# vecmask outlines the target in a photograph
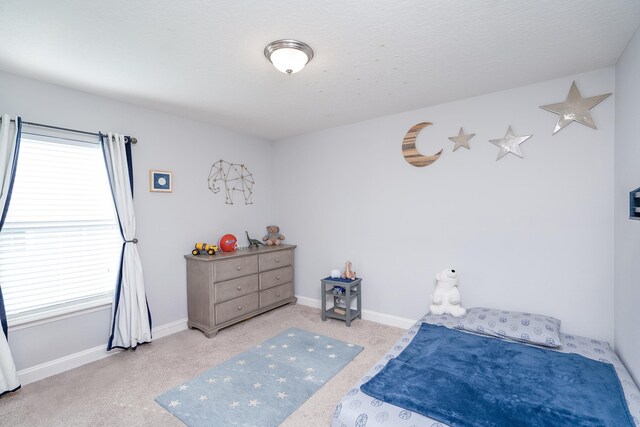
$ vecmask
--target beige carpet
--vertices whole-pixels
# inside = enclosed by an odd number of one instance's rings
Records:
[[[356,319],[348,329],[342,321],[329,319],[325,322],[320,320],[320,310],[298,305],[288,305],[221,330],[215,338],[208,339],[198,330],[187,330],[139,347],[136,351],[123,352],[64,373],[25,386],[19,391],[0,398],[0,426],[108,426],[116,425],[137,426],[179,426],[184,425],[157,404],[153,399],[170,388],[195,376],[207,369],[265,340],[290,327],[296,327],[363,346],[364,350],[357,357],[307,401],[281,425],[289,427],[328,425],[335,406],[339,400],[385,353],[404,333],[401,329]]]

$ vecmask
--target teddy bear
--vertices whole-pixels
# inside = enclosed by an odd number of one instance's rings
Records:
[[[458,288],[459,280],[456,271],[452,269],[442,271],[436,275],[437,284],[434,292],[432,296],[432,305],[430,305],[430,312],[435,315],[440,315],[448,313],[455,317],[460,317],[466,314],[467,310],[460,305],[461,301],[460,294]]]
[[[339,276],[343,279],[355,280],[356,278],[356,272],[352,270],[352,264],[350,261],[346,261],[345,266],[345,271]]]
[[[279,227],[275,225],[270,225],[266,227],[267,231],[267,235],[266,235],[261,239],[269,246],[276,245],[276,246],[281,244],[281,241],[285,239],[285,235],[279,234]]]

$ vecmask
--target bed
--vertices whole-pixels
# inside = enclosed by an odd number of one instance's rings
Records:
[[[390,360],[398,356],[413,339],[419,330],[423,322],[455,329],[460,321],[449,315],[438,316],[427,314],[417,321],[407,332],[389,351],[342,399],[336,407],[331,419],[331,427],[361,427],[384,426],[413,427],[423,426],[434,427],[445,427],[442,423],[422,415],[382,401],[365,394],[360,388],[385,367]],[[634,425],[640,425],[640,392],[632,380],[630,375],[608,343],[587,338],[559,333],[562,345],[554,350],[565,353],[575,353],[597,361],[608,362],[612,364],[619,379]]]

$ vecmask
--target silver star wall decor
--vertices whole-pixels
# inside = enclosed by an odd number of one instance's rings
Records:
[[[523,159],[523,156],[520,148],[520,144],[521,144],[533,136],[534,135],[520,136],[515,136],[512,130],[510,125],[504,138],[500,139],[488,140],[492,143],[500,148],[496,161],[500,159],[508,153],[511,153]]]
[[[461,127],[457,136],[449,137],[448,139],[455,143],[453,150],[455,152],[458,148],[463,147],[470,149],[469,144],[469,140],[475,136],[475,134],[465,134],[462,127]]]
[[[559,115],[559,117],[553,133],[554,134],[574,121],[578,122],[593,129],[597,129],[589,110],[611,95],[611,93],[603,94],[597,96],[582,98],[574,80],[565,101],[561,103],[551,104],[540,106],[543,109]]]

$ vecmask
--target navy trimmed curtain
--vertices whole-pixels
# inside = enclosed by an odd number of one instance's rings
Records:
[[[2,230],[8,210],[14,183],[20,145],[22,121],[18,116],[12,124],[9,114],[4,114],[0,126],[0,231]],[[17,390],[21,387],[13,359],[8,344],[8,328],[2,291],[0,282],[0,321],[3,332],[0,336],[0,395]]]
[[[134,349],[140,344],[150,342],[152,338],[151,331],[152,322],[146,296],[142,266],[138,253],[136,233],[136,221],[133,200],[133,178],[131,148],[123,135],[109,133],[105,135],[101,134],[101,141],[108,175],[121,232],[124,241],[121,255],[120,270],[117,280],[112,311],[112,322],[110,336],[108,341],[107,350],[115,348]]]

